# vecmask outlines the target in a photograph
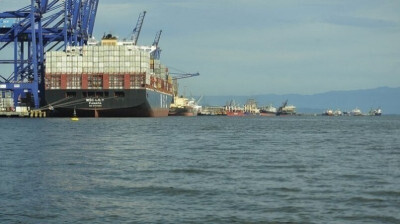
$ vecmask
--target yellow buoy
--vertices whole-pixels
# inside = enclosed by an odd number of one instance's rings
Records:
[[[79,118],[77,117],[75,108],[74,107],[74,112],[72,118],[71,116],[71,121],[79,121]]]

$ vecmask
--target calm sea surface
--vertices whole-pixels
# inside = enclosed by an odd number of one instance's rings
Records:
[[[88,119],[81,118],[79,122],[72,122],[68,119],[0,119],[0,223],[327,223],[400,223],[400,116],[364,117],[299,117],[247,117],[243,118],[221,117],[195,117]]]

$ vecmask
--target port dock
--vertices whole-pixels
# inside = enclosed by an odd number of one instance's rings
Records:
[[[26,118],[45,118],[47,115],[46,111],[34,110],[30,111],[0,111],[0,117],[5,117]]]

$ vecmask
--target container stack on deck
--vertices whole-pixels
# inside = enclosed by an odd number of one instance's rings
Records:
[[[106,45],[91,45],[80,47],[68,47],[66,52],[58,51],[48,52],[46,59],[46,89],[126,89],[138,87],[145,85],[152,86],[164,91],[170,91],[171,84],[168,80],[167,74],[168,70],[164,65],[161,65],[159,60],[150,59],[150,53],[140,49],[132,45]]]

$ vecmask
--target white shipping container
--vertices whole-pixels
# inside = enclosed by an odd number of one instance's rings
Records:
[[[143,63],[140,64],[142,68],[147,68],[148,66],[148,64],[146,63],[141,62]]]

